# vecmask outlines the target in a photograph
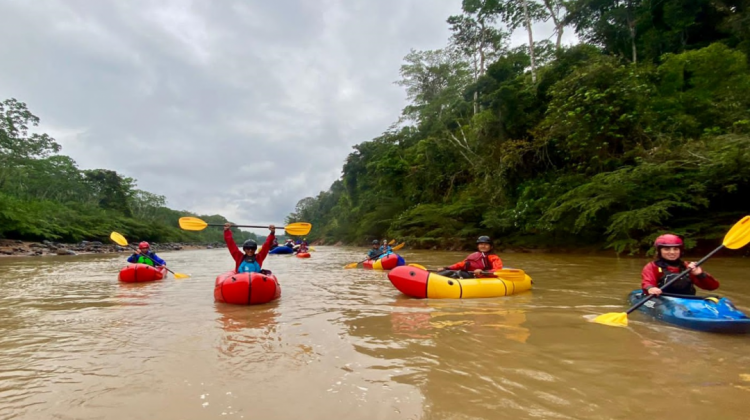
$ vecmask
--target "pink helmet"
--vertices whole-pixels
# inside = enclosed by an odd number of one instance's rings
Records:
[[[138,248],[141,249],[149,249],[150,247],[149,243],[145,241],[141,242],[140,241]]]
[[[684,246],[683,240],[676,235],[672,234],[665,234],[656,238],[654,245],[657,249],[657,250],[662,247],[678,247],[682,249]]]

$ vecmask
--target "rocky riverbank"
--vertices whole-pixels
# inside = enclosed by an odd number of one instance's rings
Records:
[[[132,249],[122,247],[116,244],[107,244],[97,241],[85,241],[75,244],[67,244],[54,242],[46,240],[41,242],[32,242],[17,240],[0,239],[0,257],[5,256],[42,256],[57,255],[61,256],[70,255],[101,254],[105,253],[132,252]],[[178,251],[192,249],[202,249],[223,248],[227,246],[222,242],[200,244],[190,243],[151,243],[151,249],[155,252]],[[130,246],[137,247],[137,243]]]

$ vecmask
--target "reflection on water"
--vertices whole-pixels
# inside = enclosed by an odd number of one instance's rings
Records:
[[[632,313],[629,328],[615,328],[587,322],[587,317],[627,308],[626,294],[637,286],[642,259],[536,254],[503,254],[506,265],[525,269],[535,280],[533,291],[510,297],[466,300],[421,300],[405,297],[392,287],[384,272],[341,268],[348,263],[361,260],[366,249],[318,247],[310,259],[270,255],[264,266],[276,273],[283,288],[282,298],[264,306],[244,307],[213,303],[214,278],[234,264],[225,249],[166,253],[173,268],[193,275],[182,281],[171,277],[155,283],[122,284],[116,281],[118,271],[124,264],[124,255],[0,259],[0,419],[116,419],[149,418],[171,419],[252,418],[277,419],[561,419],[700,418],[745,419],[750,388],[750,342],[747,337],[719,336],[674,328]],[[739,259],[713,259],[705,265],[723,283],[720,291],[745,311],[750,304],[750,285],[745,281],[750,262]],[[404,251],[405,260],[435,267],[458,261],[464,254]]]
[[[497,301],[489,303],[489,299],[482,302],[482,306],[468,308],[463,305],[464,301],[446,300],[421,300],[404,298],[394,300],[390,315],[393,333],[402,334],[412,337],[429,338],[439,330],[447,327],[460,326],[470,332],[476,332],[480,330],[494,330],[494,333],[502,335],[506,338],[523,343],[530,337],[530,330],[521,325],[526,322],[526,309],[504,308]],[[513,302],[514,306],[530,301],[532,292],[528,292],[516,297]]]

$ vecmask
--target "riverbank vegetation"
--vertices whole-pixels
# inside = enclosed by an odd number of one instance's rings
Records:
[[[704,242],[713,246],[736,220],[747,213],[750,190],[750,4],[746,1],[668,0],[658,3],[642,1],[463,0],[463,13],[446,19],[453,35],[443,50],[410,52],[405,58],[397,84],[404,87],[410,103],[391,127],[378,137],[356,145],[343,166],[341,178],[317,196],[301,199],[287,221],[310,221],[315,227],[309,238],[326,242],[364,243],[372,238],[397,237],[415,247],[472,247],[475,236],[489,233],[503,246],[538,248],[603,248],[631,254],[647,251],[656,235],[669,231],[686,236],[688,249]],[[542,21],[553,22],[556,28],[553,40],[539,39],[532,25]],[[510,30],[526,31],[530,43],[512,49],[508,44]],[[560,45],[563,32],[574,31],[581,43],[570,46]]]
[[[227,220],[221,215],[200,215],[168,208],[164,197],[137,188],[136,180],[107,169],[80,170],[73,159],[60,153],[62,147],[48,134],[31,133],[29,129],[39,124],[39,118],[31,113],[25,103],[12,98],[0,103],[0,238],[37,241],[47,240],[55,242],[76,243],[95,240],[110,243],[109,236],[112,231],[118,231],[131,241],[147,240],[156,242],[205,243],[223,242],[222,229],[210,227],[200,232],[186,232],[178,228],[178,219],[183,216],[197,216],[209,223],[224,224]],[[239,242],[256,235],[249,232],[235,231],[235,237]]]

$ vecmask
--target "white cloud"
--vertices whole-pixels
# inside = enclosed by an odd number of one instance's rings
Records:
[[[354,145],[380,135],[399,116],[406,94],[395,84],[402,58],[412,49],[444,48],[449,36],[447,17],[460,12],[460,1],[404,0],[324,0],[243,1],[235,0],[104,1],[18,0],[0,3],[0,37],[13,41],[0,44],[0,99],[14,97],[27,103],[32,112],[42,119],[40,130],[55,136],[82,168],[107,168],[137,179],[140,188],[166,196],[170,207],[200,212],[222,214],[239,223],[257,224],[280,223],[302,197],[317,195],[339,177],[342,164]],[[526,34],[520,30],[513,35],[513,44],[527,42]],[[552,31],[547,23],[537,35],[540,40]]]

